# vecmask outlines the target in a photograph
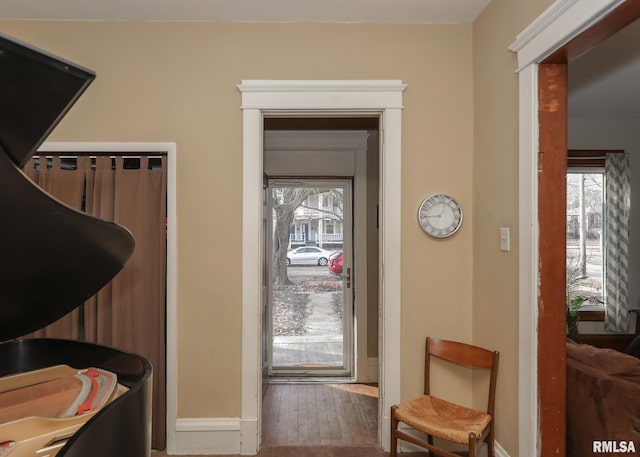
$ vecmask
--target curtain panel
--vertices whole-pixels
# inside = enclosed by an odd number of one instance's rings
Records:
[[[125,169],[123,157],[115,157],[115,178],[114,221],[130,230],[136,241],[136,247],[132,258],[112,282],[111,325],[111,340],[116,347],[122,347],[144,356],[150,360],[154,368],[153,409],[163,414],[152,414],[153,429],[152,446],[157,449],[163,449],[166,435],[165,404],[165,319],[166,283],[166,157],[162,157],[162,168],[151,170],[148,166],[148,157],[142,155],[139,169]]]
[[[630,184],[629,162],[628,154],[612,153],[607,153],[605,161],[605,195],[607,212],[606,216],[605,237],[606,252],[605,257],[605,301],[606,309],[604,326],[606,330],[625,333],[629,330],[628,262],[629,244]]]
[[[93,166],[89,156],[79,155],[74,166],[63,165],[59,156],[54,155],[48,167],[46,157],[40,157],[37,168],[33,158],[24,168],[25,174],[44,190],[66,204],[93,216],[118,223],[131,231],[136,243],[134,254],[125,267],[104,287],[77,309],[41,330],[26,336],[71,339],[76,339],[114,347],[139,354],[147,358],[153,364],[152,445],[153,449],[164,449],[166,445],[165,319],[166,297],[166,217],[167,165],[165,156],[160,157],[160,166],[149,167],[149,158],[143,155],[138,166],[130,166],[131,156],[97,156]]]
[[[115,183],[115,172],[112,168],[112,159],[107,156],[98,156],[95,160],[95,168],[85,170],[86,188],[86,195],[85,212],[101,219],[113,221],[116,188]],[[113,300],[112,289],[112,283],[108,283],[84,304],[84,336],[87,341],[111,346],[115,346],[111,330],[113,325],[111,305]]]
[[[84,190],[84,173],[79,167],[88,164],[89,158],[85,157],[78,161],[78,169],[63,169],[61,160],[58,155],[51,158],[51,167],[47,167],[47,162],[44,157],[38,171],[35,170],[33,158],[26,167],[32,171],[26,174],[42,189],[57,199],[77,210],[82,210]],[[77,308],[48,326],[33,333],[29,337],[78,339],[80,335],[80,310]],[[68,247],[73,250],[73,245]]]

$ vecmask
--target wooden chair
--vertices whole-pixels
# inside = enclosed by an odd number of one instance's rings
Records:
[[[494,457],[494,416],[495,394],[499,353],[468,344],[431,338],[427,337],[426,342],[424,384],[424,396],[391,407],[391,448],[390,457],[397,457],[398,438],[429,450],[431,455],[440,455],[448,457],[458,457],[459,455],[435,446],[433,436],[446,441],[467,445],[470,457],[475,457],[483,441],[488,444],[488,457]],[[486,411],[472,409],[443,400],[430,394],[430,363],[431,355],[455,364],[490,370],[488,405]],[[428,435],[426,441],[399,430],[397,425],[401,422]]]

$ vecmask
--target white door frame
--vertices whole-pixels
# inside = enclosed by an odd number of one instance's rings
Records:
[[[38,151],[43,153],[50,152],[111,152],[135,155],[142,153],[167,153],[167,212],[166,315],[166,437],[167,450],[172,454],[176,449],[177,387],[178,358],[177,353],[177,281],[178,275],[177,250],[177,147],[175,142],[59,142],[47,141],[41,145]]]
[[[539,456],[538,412],[537,353],[539,231],[538,226],[538,182],[537,178],[539,134],[538,123],[538,64],[563,45],[598,21],[625,0],[558,0],[521,33],[510,47],[511,51],[517,52],[519,81],[519,294],[520,325],[519,330],[519,456]]]
[[[391,405],[400,401],[401,226],[401,128],[402,94],[406,86],[398,80],[330,81],[299,81],[245,80],[237,87],[242,94],[243,132],[242,317],[242,357],[240,453],[244,455],[257,455],[261,441],[262,365],[262,322],[261,315],[263,268],[263,118],[265,113],[287,113],[309,117],[325,113],[352,115],[378,113],[382,122],[380,169],[381,176],[380,191],[380,347],[379,352],[380,364],[379,433],[380,443],[385,450],[389,450],[389,414]]]

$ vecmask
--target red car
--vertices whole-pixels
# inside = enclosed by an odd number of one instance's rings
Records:
[[[335,275],[341,276],[343,268],[343,252],[337,252],[330,255],[328,262],[328,266],[329,272]]]

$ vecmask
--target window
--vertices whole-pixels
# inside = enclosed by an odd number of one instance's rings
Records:
[[[628,328],[627,309],[628,298],[626,294],[628,289],[628,218],[630,203],[628,158],[623,151],[569,151],[567,171],[567,208],[566,243],[567,299],[579,296],[586,298],[579,310],[580,320],[596,320],[605,322],[605,328],[620,332]]]
[[[599,313],[594,316],[597,320],[604,320],[604,237],[603,228],[604,202],[604,169],[592,168],[584,170],[568,169],[567,178],[567,228],[566,232],[567,284],[567,293],[569,297],[576,296],[581,296],[586,298],[580,309],[582,318],[588,317],[583,312],[588,311]]]

